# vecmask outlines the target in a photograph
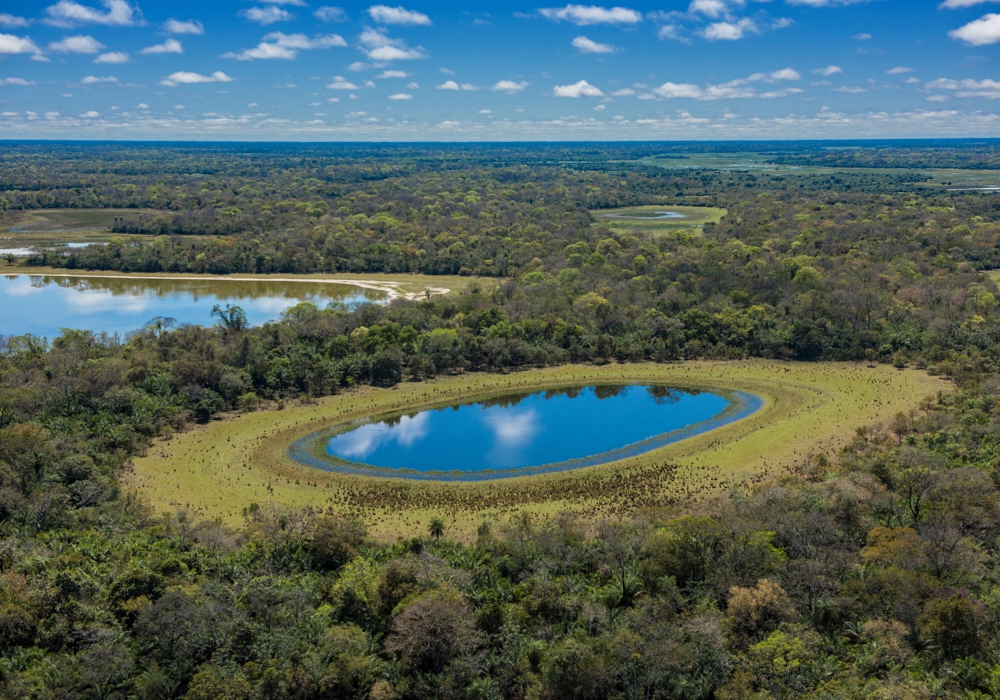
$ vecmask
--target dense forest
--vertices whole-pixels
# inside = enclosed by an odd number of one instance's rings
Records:
[[[973,698],[1000,695],[1000,317],[997,287],[984,272],[1000,266],[1000,202],[994,194],[923,189],[912,164],[990,163],[1000,152],[997,145],[929,143],[835,152],[808,145],[747,144],[799,159],[855,158],[897,163],[899,176],[843,171],[826,176],[659,169],[632,162],[649,155],[690,152],[691,146],[254,147],[19,145],[0,153],[0,205],[9,212],[42,207],[134,207],[164,212],[123,222],[112,244],[27,261],[80,269],[204,272],[425,272],[482,276],[460,295],[351,307],[299,305],[262,327],[247,327],[239,308],[220,309],[215,327],[177,327],[161,318],[125,338],[69,330],[52,341],[6,333],[0,339],[0,694],[13,698],[170,698],[246,700],[261,698]],[[425,534],[388,545],[336,511],[294,511],[263,503],[248,506],[241,530],[196,520],[189,512],[153,513],[118,477],[152,440],[230,410],[272,410],[287,401],[459,372],[504,371],[569,362],[675,361],[742,357],[883,362],[954,378],[957,391],[856,433],[847,447],[797,472],[691,511],[649,507],[628,521],[582,522],[570,517],[483,522],[475,542],[456,542],[444,522],[429,523]],[[717,226],[655,234],[602,226],[589,210],[641,204],[711,205],[729,210]]]

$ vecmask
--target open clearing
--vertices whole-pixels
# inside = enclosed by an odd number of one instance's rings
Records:
[[[887,420],[898,412],[916,409],[922,399],[951,389],[951,383],[918,371],[842,363],[788,363],[773,361],[735,361],[653,365],[568,366],[506,375],[465,375],[383,389],[365,387],[307,404],[228,417],[157,443],[138,460],[126,480],[159,511],[188,509],[199,516],[236,524],[242,520],[242,509],[253,503],[333,509],[363,519],[372,534],[386,540],[423,533],[431,516],[445,518],[451,537],[470,538],[483,520],[502,521],[521,511],[547,515],[569,510],[589,519],[626,516],[645,508],[667,507],[679,511],[694,509],[699,502],[794,470],[820,452],[832,455],[860,427]],[[743,390],[765,398],[765,408],[744,420],[640,456],[604,465],[567,472],[475,483],[427,482],[337,474],[311,469],[289,460],[285,451],[295,439],[329,425],[405,409],[421,409],[528,390],[622,382]]]
[[[924,182],[914,183],[920,187],[943,190],[1000,190],[1000,170],[987,170],[940,168],[895,168],[839,167],[804,165],[792,165],[772,162],[773,156],[759,153],[740,152],[736,153],[712,153],[666,154],[662,156],[652,156],[629,162],[667,169],[720,170],[739,172],[761,172],[779,175],[833,175],[845,173],[857,173],[891,175],[911,174],[926,178]]]
[[[726,209],[721,208],[694,206],[649,205],[614,209],[592,210],[591,214],[596,219],[596,224],[618,232],[641,231],[655,235],[673,232],[684,229],[699,229],[707,223],[718,223],[727,213]]]
[[[154,210],[128,209],[55,209],[47,210],[8,211],[5,218],[0,220],[0,230],[12,233],[51,233],[93,231],[109,231],[116,218],[136,219],[142,216],[155,216],[162,213]]]
[[[155,216],[161,213],[153,210],[125,209],[105,209],[89,210],[58,209],[52,210],[7,211],[0,220],[0,248],[51,246],[69,243],[92,242],[96,243],[106,241],[113,235],[110,230],[116,218],[135,219],[141,216]]]

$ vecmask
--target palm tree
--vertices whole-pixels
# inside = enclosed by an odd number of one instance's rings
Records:
[[[434,538],[436,542],[439,542],[445,531],[445,525],[443,520],[437,517],[435,517],[430,520],[429,529],[430,535]]]

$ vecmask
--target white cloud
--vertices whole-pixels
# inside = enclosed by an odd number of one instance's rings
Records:
[[[140,10],[125,0],[101,0],[101,4],[106,8],[105,12],[78,3],[72,0],[61,0],[57,4],[46,8],[48,18],[42,21],[51,25],[66,28],[89,23],[111,26],[135,26],[143,24]]]
[[[147,110],[149,109],[149,105],[145,103],[140,103],[137,107],[137,109]]]
[[[675,24],[666,24],[659,29],[656,36],[660,39],[664,39],[677,40],[689,43],[687,39],[682,36],[680,26]]]
[[[548,8],[539,10],[541,15],[553,21],[568,21],[580,26],[603,24],[636,24],[642,22],[642,14],[634,10],[622,7],[604,8],[604,7],[570,4],[562,8]]]
[[[867,41],[872,39],[874,37],[869,33],[860,33],[851,37],[855,40],[860,41]]]
[[[420,89],[419,83],[415,82],[411,82],[406,85],[407,90],[408,89]]]
[[[913,69],[909,67],[899,66],[900,67],[895,67],[886,71],[886,74],[891,75],[897,75],[909,73],[913,72]]]
[[[812,71],[815,74],[827,77],[837,74],[842,74],[843,70],[839,66],[835,65],[831,65],[824,68],[819,68]]]
[[[343,8],[330,6],[321,6],[312,14],[319,20],[325,22],[343,22],[347,20],[347,16]]]
[[[652,90],[654,94],[665,99],[694,99],[700,101],[711,101],[723,99],[774,99],[801,93],[802,89],[789,87],[762,93],[756,91],[750,82],[771,82],[800,80],[801,76],[790,67],[771,73],[757,73],[746,79],[739,79],[716,85],[709,85],[703,88],[697,85],[668,82]],[[640,99],[649,98],[641,94]]]
[[[938,7],[941,9],[959,9],[966,8],[989,2],[998,2],[999,0],[946,0]]]
[[[636,94],[635,90],[629,88],[625,88],[614,92],[612,96],[616,97],[620,97],[633,96]]]
[[[407,48],[402,40],[392,39],[381,32],[367,27],[359,38],[365,52],[372,61],[386,62],[396,60],[411,60],[427,58],[422,47]]]
[[[6,13],[0,13],[0,25],[9,28],[19,28],[28,27],[29,23],[25,18]]]
[[[312,39],[303,34],[297,34],[287,35],[281,32],[272,32],[264,37],[260,44],[253,49],[249,49],[237,54],[233,53],[222,54],[224,58],[234,58],[238,60],[273,59],[294,60],[300,50],[307,50],[322,49],[347,46],[346,41],[340,35],[318,35]]]
[[[858,4],[869,2],[871,0],[785,0],[791,5],[799,5],[819,8],[824,7],[842,6]]]
[[[80,36],[66,37],[61,42],[53,42],[48,45],[49,50],[65,53],[84,54],[94,54],[106,47],[89,35],[85,36],[81,35]]]
[[[734,22],[725,21],[712,23],[703,30],[702,35],[705,39],[712,41],[719,40],[733,41],[743,38],[747,33],[760,34],[761,30],[755,21],[749,18],[744,18]]]
[[[292,19],[293,15],[286,10],[280,8],[275,6],[269,6],[262,8],[256,7],[243,10],[239,14],[245,18],[265,26],[281,21],[287,21]]]
[[[959,80],[939,79],[928,83],[925,87],[929,90],[952,91],[958,98],[971,98],[975,97],[993,99],[1000,99],[1000,81],[988,79],[978,81],[970,79]]]
[[[202,23],[194,20],[184,21],[180,21],[173,19],[169,19],[163,26],[168,33],[177,34],[185,34],[200,35],[204,34],[204,29]]]
[[[13,35],[0,33],[0,55],[29,54],[41,55],[41,51],[37,45],[28,37],[20,37]]]
[[[100,55],[94,59],[94,63],[99,64],[111,64],[109,65],[125,64],[131,62],[131,58],[127,53],[121,52],[109,52]]]
[[[21,78],[7,78],[5,79],[0,79],[0,86],[9,86],[13,85],[22,86],[29,86],[37,84],[33,81],[29,81]]]
[[[398,78],[404,78],[409,77],[409,74],[404,71],[398,70],[386,70],[377,77],[381,79]]]
[[[692,0],[689,6],[689,13],[697,13],[713,19],[721,17],[728,17],[730,14],[730,9],[725,0]]]
[[[904,81],[904,83],[909,84],[916,84],[920,82],[918,78],[911,76]]]
[[[600,54],[605,54],[614,53],[618,50],[613,45],[607,44],[602,44],[594,41],[584,36],[578,36],[572,41],[572,45],[576,48],[583,54],[595,53]]]
[[[97,118],[101,116],[99,112],[92,110],[80,115],[80,117],[84,118],[91,119]],[[46,113],[46,117],[54,118],[59,116],[59,112],[49,112],[51,113]]]
[[[393,100],[412,100],[412,95],[405,93],[397,93],[389,96],[388,95],[388,99]]]
[[[455,72],[447,68],[443,67],[442,66],[439,70],[442,74],[449,75],[455,75]]]
[[[511,95],[522,91],[531,84],[525,81],[517,82],[510,80],[500,80],[490,89],[495,92],[504,92]]]
[[[842,86],[835,89],[834,91],[837,92],[849,94],[857,94],[866,92],[866,90],[860,87],[854,86]]]
[[[951,38],[961,40],[967,44],[975,46],[989,45],[1000,42],[1000,14],[990,13],[978,19],[948,33]]]
[[[752,81],[759,80],[767,80],[772,82],[785,80],[786,81],[796,81],[801,80],[801,76],[798,72],[791,68],[786,68],[767,74],[755,74],[748,79]]]
[[[117,83],[118,79],[113,76],[106,76],[102,77],[92,76],[85,76],[80,82],[84,85],[88,85],[106,83]]]
[[[488,109],[481,109],[483,110],[479,110],[479,114],[484,115],[488,115],[492,114],[492,111]]]
[[[160,84],[169,87],[175,87],[180,84],[193,84],[223,82],[232,82],[236,80],[220,71],[215,72],[209,76],[204,75],[193,72],[179,71],[161,80]]]
[[[467,83],[459,84],[452,80],[449,80],[442,84],[435,87],[439,90],[452,91],[464,90],[462,91],[477,91],[481,89],[479,86]]]
[[[335,76],[332,82],[325,86],[329,89],[346,90],[357,90],[359,87],[340,76]]]
[[[660,96],[668,99],[681,98],[702,99],[703,92],[700,86],[689,84],[677,84],[672,82],[668,82],[655,89],[654,87],[654,92]]]
[[[596,87],[591,85],[586,80],[582,80],[574,84],[555,87],[553,93],[556,97],[576,98],[583,97],[603,97],[604,93]]]
[[[144,55],[161,54],[183,54],[183,49],[181,43],[175,39],[168,39],[163,43],[143,48],[140,53]]]
[[[416,11],[408,10],[400,6],[396,7],[391,7],[384,5],[375,5],[368,8],[368,13],[374,21],[380,24],[389,25],[430,26],[432,23],[429,17],[422,13]]]

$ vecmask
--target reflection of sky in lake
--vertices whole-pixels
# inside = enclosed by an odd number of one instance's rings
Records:
[[[250,297],[234,291],[235,287],[216,287],[230,282],[199,281],[195,284],[173,283],[166,291],[155,279],[145,286],[142,280],[130,280],[122,288],[122,282],[111,280],[62,278],[57,281],[50,277],[14,275],[0,277],[0,335],[10,336],[29,333],[53,340],[64,328],[125,333],[140,328],[156,317],[173,318],[179,323],[210,325],[216,321],[209,315],[213,306],[231,304],[243,307],[252,326],[277,318],[287,309],[302,301],[311,301],[322,308],[335,299],[349,304],[364,301],[372,295],[357,287],[329,285],[328,293],[321,297],[303,287],[301,294]],[[289,283],[288,289],[296,290],[295,283]],[[242,283],[241,290],[254,283]]]
[[[492,405],[470,404],[421,412],[415,415],[368,424],[329,439],[327,453],[345,460],[386,468],[403,468],[421,471],[476,471],[536,466],[577,459],[613,450],[713,418],[727,408],[729,402],[719,395],[676,393],[659,398],[643,387],[630,387],[618,392],[602,391],[603,400],[592,387],[570,394],[532,394],[520,400]]]
[[[607,219],[618,219],[644,221],[674,219],[686,219],[686,215],[670,211],[658,211],[654,212],[638,212],[630,214],[622,213],[612,213],[602,214],[601,217]]]

